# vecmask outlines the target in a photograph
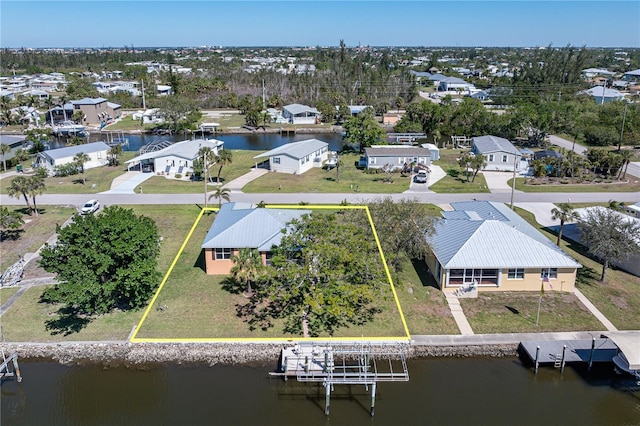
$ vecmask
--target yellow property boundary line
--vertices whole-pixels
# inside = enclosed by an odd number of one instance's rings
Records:
[[[174,268],[205,212],[211,212],[218,211],[218,208],[205,208],[201,210],[170,266],[144,313],[129,341],[133,343],[235,343],[269,342],[273,343],[287,341],[331,341],[342,342],[365,341],[408,342],[411,338],[406,321],[379,239],[368,206],[312,205],[269,205],[265,208],[327,210],[352,209],[365,211],[379,252],[386,275],[392,291],[405,333],[403,337],[396,336],[382,337],[327,337],[305,338],[301,337],[259,338],[137,338],[137,335]]]

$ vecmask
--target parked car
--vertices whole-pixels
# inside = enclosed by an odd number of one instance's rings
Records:
[[[100,205],[99,201],[95,199],[93,199],[86,202],[81,209],[81,214],[84,215],[91,214],[95,212],[99,209]]]
[[[428,178],[428,175],[426,170],[421,169],[421,170],[418,171],[414,178],[414,181],[417,183],[426,183]]]

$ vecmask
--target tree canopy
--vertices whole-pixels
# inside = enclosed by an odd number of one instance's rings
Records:
[[[370,320],[378,310],[374,302],[383,294],[383,287],[388,286],[377,248],[368,225],[360,212],[344,212],[339,214],[316,214],[306,215],[290,224],[279,246],[273,249],[272,264],[264,278],[256,285],[255,292],[249,303],[239,308],[240,313],[247,318],[251,328],[259,327],[265,329],[273,326],[273,319],[284,319],[284,333],[302,334],[306,337],[327,333],[331,336],[337,329],[354,325],[360,325]]]
[[[41,253],[42,258],[40,264],[48,272],[56,273],[59,283],[54,287],[48,288],[43,294],[43,300],[52,303],[63,303],[67,309],[76,314],[90,315],[107,313],[115,309],[128,310],[144,306],[158,284],[160,277],[157,267],[157,259],[160,247],[158,229],[154,221],[148,217],[135,215],[133,211],[116,206],[108,206],[98,215],[75,216],[73,222],[67,226],[58,230],[58,242],[53,245],[46,244]]]
[[[640,246],[638,240],[640,233],[640,225],[631,218],[610,209],[601,207],[596,207],[587,210],[579,220],[578,225],[581,232],[581,240],[591,253],[603,260],[603,267],[601,275],[601,281],[606,282],[606,272],[610,262],[621,261],[636,253],[640,253]]]

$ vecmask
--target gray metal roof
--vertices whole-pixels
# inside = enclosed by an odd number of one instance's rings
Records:
[[[640,76],[640,69],[636,69],[636,70],[629,71],[625,73],[624,74],[624,75],[639,76]]]
[[[283,107],[283,110],[287,110],[289,112],[293,115],[301,114],[302,113],[306,112],[310,112],[318,114],[319,113],[317,109],[306,105],[298,104],[290,104]]]
[[[594,97],[600,97],[604,96],[606,98],[621,98],[625,95],[619,91],[614,89],[607,88],[603,86],[596,86],[582,92]]]
[[[569,256],[515,213],[503,204],[485,201],[452,202],[453,212],[443,212],[444,218],[436,222],[434,234],[428,238],[435,255],[444,268],[545,268],[560,267],[577,268],[582,266]]]
[[[247,203],[228,203],[223,205],[217,215],[202,244],[201,248],[256,248],[261,251],[267,251],[280,243],[287,224],[293,220],[301,217],[305,214],[310,214],[311,210],[256,208],[252,205]]]
[[[254,157],[254,159],[260,158],[264,158],[279,155],[286,155],[295,159],[299,159],[311,154],[325,147],[328,147],[328,143],[317,139],[310,139],[301,141],[289,143],[273,149]]]
[[[375,146],[371,147],[368,147],[364,150],[367,157],[384,157],[407,156],[430,156],[431,154],[429,148],[415,147],[404,147],[400,146],[396,147],[382,146]]]
[[[196,158],[201,147],[208,147],[212,149],[217,156],[217,150],[223,145],[223,141],[212,139],[196,139],[194,140],[186,140],[172,144],[165,148],[155,151],[148,151],[130,160],[126,161],[126,163],[136,163],[143,160],[159,158],[169,156],[174,156],[187,159],[188,160],[193,160]]]
[[[472,142],[475,146],[478,152],[481,154],[496,152],[505,152],[513,154],[517,154],[519,153],[512,143],[507,139],[490,135],[489,135],[472,138]]]
[[[0,144],[5,144],[13,148],[17,146],[22,144],[26,139],[26,136],[20,135],[1,135],[0,133]]]
[[[55,160],[72,157],[80,153],[90,154],[91,153],[103,151],[109,151],[110,147],[104,142],[95,142],[86,144],[72,146],[44,151],[38,154]]]
[[[76,105],[95,105],[107,101],[107,99],[99,97],[100,98],[84,98],[80,100],[74,100],[70,101],[71,104]]]

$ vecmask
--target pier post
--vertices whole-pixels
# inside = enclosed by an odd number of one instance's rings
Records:
[[[566,353],[567,345],[563,345],[562,359],[561,364],[561,374],[564,370],[566,359]]]
[[[325,389],[325,415],[329,416],[330,408],[330,399],[331,385],[327,382],[324,383]]]
[[[371,401],[370,416],[373,417],[375,412],[375,402],[376,386],[376,382],[373,382],[372,385],[371,397]]]
[[[22,380],[17,358],[17,355],[14,355],[13,360],[12,360],[16,376],[18,382],[21,382]]]
[[[309,371],[309,357],[307,356],[305,356],[305,364],[304,368],[306,373],[310,372]]]
[[[328,361],[329,363],[328,353],[326,350],[324,353],[324,361],[323,372],[326,373],[328,372]]]
[[[535,364],[535,374],[537,374],[539,365],[539,356],[540,346],[538,346],[536,347]]]
[[[288,357],[285,356],[284,359],[283,374],[284,372],[284,379],[285,383],[287,381],[287,377],[288,361]]]
[[[593,357],[595,349],[595,338],[592,338],[592,342],[590,354],[588,367],[588,371],[591,371],[592,366],[593,362]]]

